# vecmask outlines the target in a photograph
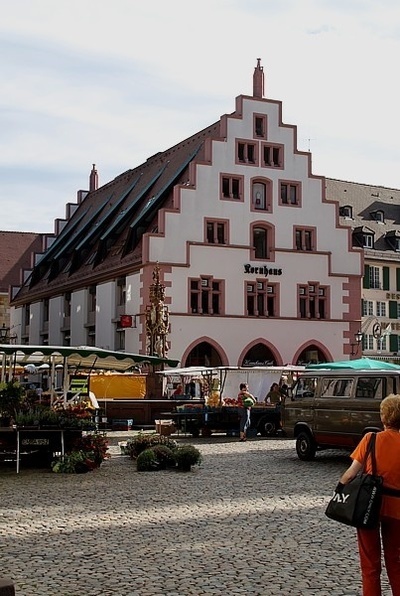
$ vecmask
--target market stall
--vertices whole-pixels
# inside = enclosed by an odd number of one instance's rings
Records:
[[[277,366],[265,367],[240,367],[232,366],[222,367],[178,368],[171,371],[158,372],[165,378],[166,390],[171,390],[175,384],[180,384],[186,388],[191,386],[191,382],[196,382],[200,388],[198,400],[193,399],[187,390],[178,402],[175,397],[173,409],[169,412],[163,412],[164,417],[169,417],[180,431],[197,436],[208,436],[214,432],[225,432],[229,435],[236,435],[239,431],[239,417],[238,404],[236,399],[240,383],[248,383],[249,391],[256,397],[257,402],[252,409],[250,432],[264,436],[277,434],[281,427],[281,404],[273,404],[265,403],[264,399],[273,383],[291,385],[297,374],[302,371],[305,367],[288,365],[281,367]]]

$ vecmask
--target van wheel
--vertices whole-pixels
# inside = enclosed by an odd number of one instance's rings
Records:
[[[316,452],[316,446],[315,442],[311,436],[308,432],[303,431],[298,434],[296,441],[296,448],[297,454],[300,459],[304,461],[308,461],[312,460],[315,456]]]
[[[266,420],[261,420],[258,426],[258,432],[260,432],[261,436],[272,436],[276,434],[277,428],[276,424],[274,421]]]

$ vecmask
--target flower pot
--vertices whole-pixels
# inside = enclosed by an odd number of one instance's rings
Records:
[[[185,462],[181,462],[183,463],[179,463],[177,467],[178,471],[186,472],[190,472],[192,467],[192,464]]]
[[[87,464],[83,462],[80,462],[76,464],[75,469],[75,473],[79,474],[84,473],[86,473],[90,471],[90,469]]]

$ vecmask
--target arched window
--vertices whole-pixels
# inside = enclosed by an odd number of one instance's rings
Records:
[[[261,227],[253,227],[253,237],[254,257],[260,259],[264,258],[268,258],[268,229]]]
[[[253,184],[252,191],[253,205],[255,209],[265,210],[266,202],[266,187],[264,183],[258,182]]]
[[[254,222],[251,228],[251,235],[252,245],[251,258],[256,259],[272,259],[271,251],[272,253],[274,250],[274,227],[263,222]]]
[[[271,181],[262,179],[264,180],[254,179],[251,184],[251,210],[270,211],[272,203],[272,196]]]

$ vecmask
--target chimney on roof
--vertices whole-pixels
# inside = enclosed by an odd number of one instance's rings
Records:
[[[263,67],[260,66],[261,58],[257,58],[257,65],[254,70],[253,79],[253,97],[260,98],[264,98],[264,74]]]
[[[98,174],[94,163],[92,169],[90,173],[89,184],[89,193],[98,189]]]

